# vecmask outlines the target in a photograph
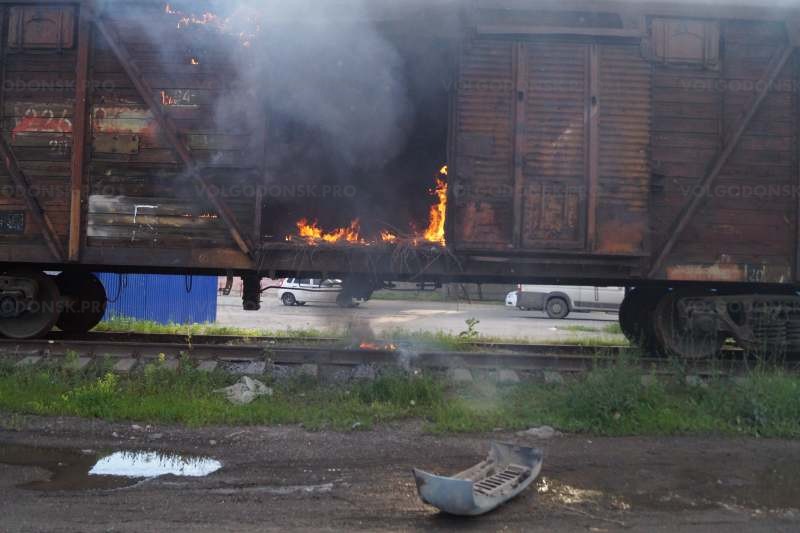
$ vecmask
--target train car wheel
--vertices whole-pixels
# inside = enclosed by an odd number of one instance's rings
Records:
[[[702,297],[674,291],[663,296],[654,313],[654,325],[657,341],[663,349],[665,354],[677,356],[686,359],[697,359],[714,357],[720,353],[724,343],[724,337],[719,333],[713,313],[703,312],[697,304],[703,304]]]
[[[58,328],[68,333],[77,334],[87,333],[99,324],[105,315],[107,304],[107,295],[104,287],[100,281],[93,273],[70,273],[64,272],[54,279],[61,293],[65,298],[65,306],[56,324]]]
[[[40,338],[49,333],[59,318],[62,305],[60,292],[53,278],[41,272],[30,270],[14,270],[3,274],[7,276],[35,281],[36,289],[35,296],[31,299],[19,299],[15,301],[4,299],[2,313],[0,313],[0,335],[13,339],[19,340]]]

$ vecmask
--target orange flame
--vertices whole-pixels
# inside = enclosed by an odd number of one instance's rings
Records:
[[[445,244],[445,227],[447,210],[448,194],[448,184],[443,178],[437,178],[436,183],[436,188],[431,190],[431,194],[438,198],[437,204],[431,207],[429,217],[429,223],[428,227],[424,233],[425,240],[434,243]],[[445,166],[440,171],[440,176],[448,176],[448,167]]]
[[[393,243],[397,241],[399,237],[395,234],[387,230],[383,230],[381,233],[381,241],[384,242],[389,243]]]
[[[237,37],[243,47],[250,47],[252,41],[261,31],[261,23],[257,20],[245,20],[240,18],[240,20],[233,20],[229,17],[223,18],[214,13],[207,11],[199,14],[191,13],[185,13],[173,7],[170,3],[165,3],[165,10],[166,13],[177,18],[177,29],[181,30],[192,27],[204,26],[211,27],[223,33]],[[246,26],[247,31],[243,31],[234,29],[242,25]]]
[[[199,59],[194,57],[190,60],[192,65],[199,65],[200,63]]]
[[[380,351],[397,351],[397,346],[393,344],[389,343],[385,344],[381,344],[373,342],[362,342],[359,347],[361,350]]]
[[[378,239],[373,239],[368,242],[360,236],[360,222],[357,218],[347,227],[341,228],[328,232],[319,227],[318,222],[304,218],[297,222],[298,235],[308,244],[329,243],[347,243],[369,245],[378,242],[393,244],[401,240],[399,235],[388,230],[382,230]],[[448,174],[448,168],[445,164],[440,171],[440,176],[436,180],[436,187],[430,190],[430,194],[437,199],[437,204],[430,207],[428,228],[423,232],[418,232],[411,236],[403,237],[403,242],[407,241],[415,246],[423,242],[446,245],[445,227],[448,201],[448,182],[444,179]],[[293,236],[285,236],[285,242],[293,242]]]
[[[362,243],[360,236],[360,223],[358,219],[352,221],[348,227],[339,228],[331,232],[326,232],[320,228],[317,221],[310,222],[305,218],[297,222],[297,226],[300,237],[301,237],[311,244],[320,242],[333,243],[347,242],[348,243]]]

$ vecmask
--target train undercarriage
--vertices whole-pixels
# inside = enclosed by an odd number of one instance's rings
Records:
[[[630,288],[620,310],[619,321],[624,335],[646,353],[690,359],[710,358],[719,354],[726,343],[734,341],[737,346],[747,352],[771,355],[800,352],[800,296],[789,289],[766,289],[757,291],[696,287],[670,287],[666,285]],[[108,301],[104,287],[92,273],[81,271],[69,271],[54,275],[24,267],[6,271],[0,278],[0,336],[22,340],[44,337],[55,327],[70,334],[81,334],[91,331],[103,319]],[[385,282],[364,276],[352,276],[344,279],[340,300],[369,300],[373,292],[385,286]],[[246,310],[257,311],[261,308],[261,276],[255,273],[244,276],[243,306]]]
[[[774,355],[800,351],[800,297],[787,289],[755,293],[699,288],[636,288],[629,291],[620,310],[620,325],[627,338],[647,352],[690,359],[715,357],[731,339],[746,352]]]

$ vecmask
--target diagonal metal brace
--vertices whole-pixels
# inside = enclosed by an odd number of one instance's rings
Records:
[[[741,139],[765,100],[776,80],[794,53],[795,47],[790,45],[780,49],[770,62],[764,75],[757,84],[758,90],[734,128],[731,135],[727,138],[723,148],[702,180],[699,185],[700,194],[695,194],[682,210],[672,227],[667,241],[662,248],[657,259],[651,268],[649,276],[654,277],[658,274],[697,210],[701,205],[704,199],[702,192],[708,189],[719,176],[736,149]]]
[[[46,243],[53,256],[60,262],[64,262],[64,252],[52,222],[40,204],[37,198],[33,195],[27,178],[20,167],[12,148],[6,141],[4,137],[0,134],[0,156],[16,187],[23,195],[27,208],[34,220],[40,228]]]
[[[90,8],[90,15],[95,25],[101,33],[138,92],[152,113],[160,129],[165,136],[168,143],[186,168],[187,172],[197,181],[205,196],[226,225],[233,239],[241,251],[253,258],[253,245],[250,240],[241,229],[234,216],[222,199],[215,194],[212,185],[205,176],[200,173],[194,161],[190,150],[182,139],[174,122],[156,99],[153,91],[138,68],[126,47],[110,24],[101,17],[95,10]]]

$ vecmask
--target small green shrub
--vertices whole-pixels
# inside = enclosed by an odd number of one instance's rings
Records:
[[[78,387],[62,396],[63,400],[67,408],[73,413],[79,416],[97,418],[109,417],[114,409],[119,391],[119,379],[114,373],[109,373],[92,383]]]
[[[477,340],[480,336],[477,326],[480,324],[480,320],[474,318],[470,318],[465,321],[467,329],[459,333],[458,337],[462,339],[473,340]]]

